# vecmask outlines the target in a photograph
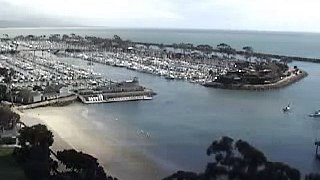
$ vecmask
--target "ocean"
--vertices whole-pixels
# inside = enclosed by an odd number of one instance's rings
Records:
[[[142,153],[149,158],[155,161],[161,167],[172,173],[177,170],[190,170],[199,172],[204,170],[207,162],[211,161],[212,157],[206,157],[206,149],[212,141],[224,136],[245,140],[264,152],[270,161],[281,161],[299,169],[303,173],[320,171],[320,162],[315,159],[315,150],[314,141],[320,137],[320,119],[311,118],[307,115],[320,108],[320,64],[301,62],[292,62],[291,66],[296,65],[309,73],[308,77],[288,87],[282,89],[269,91],[247,91],[227,90],[208,88],[202,86],[181,81],[172,81],[156,76],[137,72],[125,69],[94,64],[94,70],[109,78],[117,81],[138,77],[143,85],[154,90],[158,94],[152,101],[143,101],[87,105],[88,111],[86,115],[98,126],[107,126],[110,119],[115,124],[119,123],[119,133],[124,132],[121,141],[125,144],[125,148],[130,148]],[[104,37],[112,37],[115,33],[125,39],[136,41],[168,43],[190,42],[196,44],[207,44],[216,45],[222,42],[227,43],[236,48],[241,49],[241,47],[249,45],[253,47],[255,51],[288,55],[320,58],[320,34],[304,33],[229,31],[185,30],[172,30],[106,29],[83,28],[79,29],[0,29],[1,33],[7,33],[12,36],[20,34],[29,34],[74,33],[82,35],[92,35]],[[86,67],[87,63],[77,59],[67,58],[61,58],[62,61],[81,66]],[[289,103],[292,107],[292,111],[284,114],[281,109]],[[138,137],[126,136],[126,131],[136,131]],[[138,135],[141,131],[150,133],[149,139]],[[136,141],[136,137],[145,138],[144,142]]]
[[[0,28],[0,35],[5,33],[12,37],[23,34],[23,35],[27,35],[31,34],[35,35],[68,34],[75,33],[83,36],[87,35],[94,36],[111,38],[115,35],[119,35],[122,39],[143,42],[151,42],[168,44],[184,42],[184,43],[203,44],[208,44],[214,47],[221,43],[226,43],[239,50],[240,50],[245,46],[249,46],[253,47],[254,51],[259,52],[271,53],[285,55],[320,58],[320,33],[280,32],[247,31],[235,31],[213,30],[190,30],[168,29],[127,29],[105,28],[88,28],[82,27],[84,28]]]

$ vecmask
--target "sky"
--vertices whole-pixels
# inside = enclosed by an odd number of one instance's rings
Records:
[[[120,27],[149,28],[178,28],[201,29],[221,29],[244,30],[261,30],[284,31],[297,31],[320,32],[320,13],[317,12],[320,5],[320,0],[0,0],[0,20],[17,20],[29,18],[52,18],[60,21],[71,22],[75,24],[93,26]]]

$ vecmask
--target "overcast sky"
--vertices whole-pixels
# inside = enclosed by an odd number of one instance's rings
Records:
[[[320,14],[318,10],[320,4],[320,0],[0,0],[1,3],[7,5],[4,12],[4,7],[0,8],[0,20],[25,18],[30,16],[35,17],[44,17],[70,20],[76,23],[83,25],[118,27],[174,28],[190,28],[221,29],[254,30],[298,31],[303,31],[320,32]]]

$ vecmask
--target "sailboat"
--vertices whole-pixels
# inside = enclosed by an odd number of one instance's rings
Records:
[[[88,61],[87,65],[92,66],[93,65],[92,58],[94,57],[90,57],[90,61]]]

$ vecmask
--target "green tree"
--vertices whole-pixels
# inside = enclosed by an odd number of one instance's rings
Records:
[[[118,43],[121,43],[122,41],[121,37],[117,35],[114,35],[113,38],[114,41]]]
[[[250,61],[254,51],[253,52],[253,48],[250,46],[246,46],[241,49],[243,49],[245,53],[245,58],[248,60],[246,61]]]
[[[67,34],[63,34],[62,39],[64,41],[68,39],[69,37]]]
[[[72,174],[78,180],[116,180],[116,178],[112,178],[111,176],[107,177],[107,176],[103,169],[99,164],[96,158],[88,154],[82,153],[72,149],[69,150],[57,151],[57,158],[61,163],[65,165],[67,172],[63,172],[66,174]]]
[[[40,145],[45,145],[52,146],[52,145],[54,141],[53,136],[54,138],[53,133],[44,125],[38,124],[30,127],[26,126],[19,130],[20,135],[18,137],[19,143],[22,147]]]
[[[49,178],[51,170],[56,168],[54,161],[50,157],[50,151],[49,147],[53,144],[53,135],[51,131],[47,129],[45,125],[38,124],[30,127],[26,126],[19,130],[20,135],[18,136],[19,144],[22,148],[16,148],[14,152],[14,156],[16,157],[17,161],[23,165],[26,176],[30,179],[35,180],[44,180]]]
[[[213,47],[209,45],[205,45],[207,44],[203,45],[200,45],[196,46],[196,49],[202,52],[208,56],[211,52],[212,54],[213,48]]]
[[[217,45],[217,48],[220,53],[228,54],[227,55],[227,56],[230,60],[231,56],[229,55],[233,55],[236,54],[236,50],[234,49],[229,45],[224,43],[219,43],[221,44]]]
[[[203,173],[199,173],[180,171],[164,179],[165,180],[210,180],[223,179],[230,180],[232,179],[243,180],[300,180],[300,172],[296,169],[292,168],[286,164],[277,162],[272,162],[268,161],[264,154],[260,151],[245,141],[239,140],[235,142],[232,138],[228,137],[223,137],[219,140],[215,140],[208,148],[207,151],[207,156],[214,156],[214,161],[208,163],[204,172]]]
[[[0,84],[0,101],[4,100],[6,96],[7,92],[7,86],[3,84]]]
[[[8,130],[14,128],[15,125],[16,127],[16,123],[19,122],[20,118],[20,115],[12,111],[11,110],[9,107],[4,106],[0,106],[0,126],[1,130]]]

